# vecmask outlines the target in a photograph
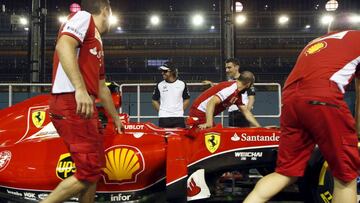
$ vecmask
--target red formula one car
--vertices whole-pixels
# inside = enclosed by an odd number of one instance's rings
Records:
[[[160,128],[151,123],[136,123],[128,122],[128,115],[120,114],[124,122],[126,134],[117,134],[114,129],[112,121],[107,118],[100,105],[99,108],[105,139],[106,166],[103,170],[102,177],[98,184],[96,202],[168,202],[241,200],[252,188],[258,179],[264,175],[273,171],[276,158],[277,148],[280,137],[280,131],[276,128],[225,128],[218,126],[211,129],[198,131],[189,129],[168,129]],[[58,135],[49,118],[48,111],[48,95],[41,95],[32,98],[0,111],[0,196],[3,198],[23,201],[32,200],[38,201],[45,198],[51,190],[55,188],[60,181],[70,176],[76,171],[76,167],[62,140]],[[297,185],[287,190],[281,198],[291,197],[310,202],[329,202],[332,198],[332,179],[323,160],[316,151],[310,162],[305,178],[300,180]],[[114,102],[119,105],[119,94],[113,94]],[[76,197],[69,201],[77,201]]]

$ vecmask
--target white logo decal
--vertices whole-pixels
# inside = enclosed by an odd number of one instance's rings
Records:
[[[263,153],[261,152],[235,152],[235,157],[240,157],[242,161],[243,160],[247,160],[247,158],[250,158],[252,160],[258,160],[256,159],[262,157]]]
[[[240,137],[235,133],[231,138],[232,141],[239,141],[240,139]]]
[[[111,194],[111,201],[129,201],[131,196],[132,195],[124,195],[120,193],[116,195]]]
[[[94,49],[90,49],[90,53],[96,56],[97,56],[98,52],[97,51],[97,47],[92,48]]]
[[[143,130],[144,129],[144,125],[135,125],[131,124],[133,125],[124,125],[124,128],[127,130]]]
[[[279,141],[280,137],[281,136],[274,134],[276,133],[272,133],[272,135],[247,135],[246,133],[242,133],[240,137],[240,140],[243,141]]]
[[[205,178],[205,170],[203,169],[199,169],[190,176],[189,177],[187,180],[187,200],[189,201],[207,198],[211,197],[210,196],[210,191],[206,183]]]
[[[11,159],[12,155],[10,151],[4,151],[0,152],[0,172],[6,168],[9,163]]]

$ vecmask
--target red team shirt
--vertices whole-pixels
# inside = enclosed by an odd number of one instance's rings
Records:
[[[285,83],[284,90],[282,96],[282,114],[280,119],[281,131],[281,136],[278,154],[277,165],[276,171],[281,174],[289,176],[302,176],[315,146],[317,144],[321,152],[327,161],[334,177],[346,182],[350,181],[357,177],[360,164],[359,154],[357,146],[358,142],[355,126],[355,121],[346,103],[343,99],[345,88],[355,76],[360,78],[360,31],[349,31],[349,30],[329,34],[316,39],[309,43],[300,54],[296,64]]]
[[[293,70],[286,81],[284,88],[284,90],[292,84],[300,80],[304,83],[316,83],[317,80],[321,79],[333,81],[337,84],[341,92],[345,94],[345,88],[352,80],[355,74],[360,77],[359,65],[360,63],[360,31],[343,31],[336,33],[331,33],[325,36],[315,39],[306,46],[301,53]]]
[[[237,86],[236,81],[230,81],[226,82],[222,82],[217,85],[210,88],[204,92],[198,97],[196,98],[191,107],[190,111],[189,116],[199,117],[199,111],[203,113],[202,117],[205,117],[206,110],[206,106],[209,101],[213,96],[217,96],[221,101],[221,103],[215,106],[214,115],[214,116],[220,113],[230,106],[234,104],[239,105],[243,105],[240,92],[237,88]]]
[[[58,40],[63,35],[67,35],[72,37],[77,40],[80,44],[77,51],[78,64],[88,92],[91,95],[97,96],[98,92],[99,80],[105,79],[104,72],[104,54],[100,35],[95,26],[95,24],[91,14],[85,11],[80,11],[71,15],[70,15],[67,21],[62,26],[59,31]],[[52,94],[75,92],[75,89],[65,73],[61,63],[60,63],[57,52],[55,50],[53,62],[53,81]]]

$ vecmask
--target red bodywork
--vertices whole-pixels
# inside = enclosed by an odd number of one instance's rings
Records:
[[[204,169],[205,173],[219,169],[258,161],[268,156],[257,151],[264,149],[273,149],[277,147],[280,133],[279,129],[255,128],[223,128],[219,126],[207,130],[197,131],[185,129],[166,129],[160,128],[150,123],[136,123],[126,122],[127,115],[121,115],[125,123],[126,134],[116,134],[111,119],[104,123],[105,145],[107,164],[103,171],[103,178],[99,181],[97,191],[97,201],[121,201],[136,200],[147,194],[166,190],[167,199],[179,198],[188,199],[199,195],[196,199],[207,197],[200,193],[201,188],[197,179],[191,175],[199,169]],[[33,201],[42,199],[59,184],[61,180],[73,174],[76,169],[66,148],[50,121],[48,113],[48,95],[41,95],[24,101],[11,107],[0,111],[0,182],[1,192]],[[269,155],[269,159],[273,160],[273,155]]]

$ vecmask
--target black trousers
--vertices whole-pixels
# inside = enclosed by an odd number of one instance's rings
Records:
[[[181,128],[185,128],[185,121],[184,117],[163,117],[159,118],[159,127],[168,128],[174,128],[178,127]]]
[[[245,118],[244,114],[240,111],[231,111],[233,112],[229,112],[229,126],[232,127],[250,127],[250,125],[249,121]]]

